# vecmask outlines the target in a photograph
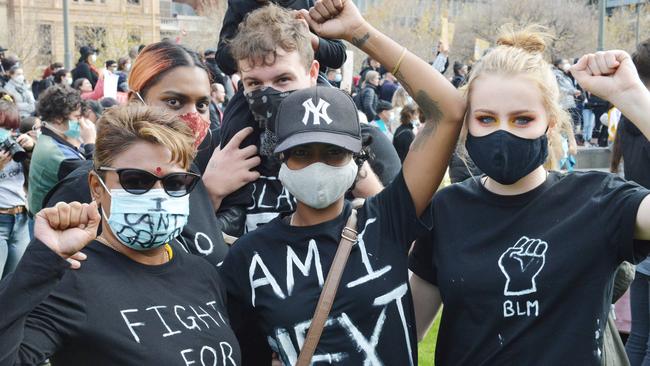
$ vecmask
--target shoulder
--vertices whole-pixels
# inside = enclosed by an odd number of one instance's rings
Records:
[[[594,171],[585,171],[565,173],[557,172],[549,172],[549,178],[555,180],[555,185],[563,186],[574,185],[582,187],[581,189],[604,187],[611,184],[625,184],[629,183],[622,178],[614,174],[608,172]]]
[[[246,233],[237,240],[229,250],[229,255],[232,253],[252,253],[257,248],[268,243],[274,237],[278,237],[283,232],[283,227],[280,216],[253,231]]]
[[[197,255],[188,253],[179,247],[174,247],[174,256],[178,256],[180,260],[180,264],[183,269],[188,269],[197,274],[202,273],[208,278],[212,278],[217,272],[216,266],[211,263],[204,257]]]
[[[92,166],[92,161],[88,160],[83,162],[83,165],[73,171],[63,179],[56,183],[56,185],[50,189],[43,201],[48,208],[61,201],[66,202],[79,201],[77,202],[88,203],[92,201],[90,190],[88,184],[88,175]]]
[[[32,160],[38,157],[43,158],[49,158],[54,157],[53,155],[58,155],[59,151],[55,139],[45,134],[40,135],[34,148]]]

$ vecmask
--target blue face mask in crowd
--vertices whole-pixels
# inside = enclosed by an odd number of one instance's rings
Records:
[[[65,135],[66,136],[71,138],[78,139],[80,138],[80,123],[76,120],[68,120],[68,130],[64,133]]]
[[[111,205],[110,214],[108,218],[102,207],[102,213],[113,234],[121,243],[130,248],[139,251],[144,251],[157,248],[169,242],[179,235],[187,222],[189,214],[189,196],[175,197],[170,196],[162,189],[152,189],[141,195],[131,194],[122,189],[108,189],[100,178],[101,184],[111,197]]]

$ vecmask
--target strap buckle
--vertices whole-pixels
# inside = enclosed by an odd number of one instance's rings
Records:
[[[357,231],[347,226],[345,226],[342,231],[341,237],[349,241],[354,245],[357,243],[357,239],[358,233]]]

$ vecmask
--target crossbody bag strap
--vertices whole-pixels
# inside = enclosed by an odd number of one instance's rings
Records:
[[[341,239],[318,301],[316,309],[303,346],[300,352],[296,366],[307,366],[311,364],[311,360],[317,346],[327,319],[335,298],[339,283],[352,247],[357,243],[357,213],[356,209],[352,209],[350,216],[341,234]]]

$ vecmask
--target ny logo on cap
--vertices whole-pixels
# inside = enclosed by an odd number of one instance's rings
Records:
[[[327,109],[330,105],[328,102],[319,98],[318,104],[315,106],[311,98],[310,98],[303,103],[302,104],[305,109],[305,113],[303,117],[302,121],[306,126],[309,119],[310,114],[313,114],[313,125],[320,125],[320,120],[321,118],[328,124],[332,123],[332,119],[327,115]]]

